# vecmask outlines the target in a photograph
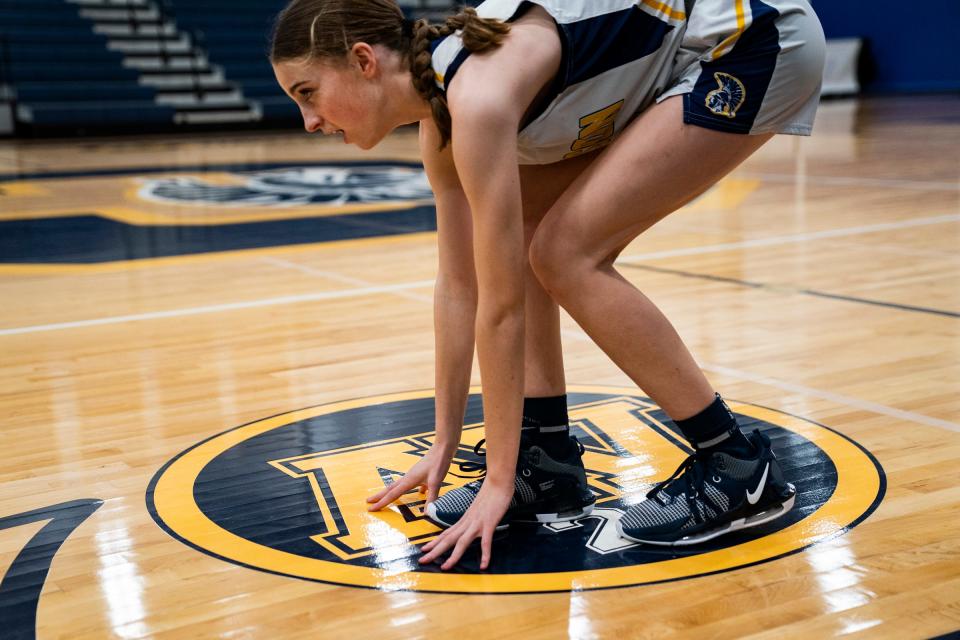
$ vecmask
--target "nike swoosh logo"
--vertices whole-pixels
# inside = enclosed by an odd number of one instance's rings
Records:
[[[757,503],[765,485],[769,469],[769,461],[765,467],[764,471],[756,489],[753,492],[747,491],[747,501],[752,505]]]

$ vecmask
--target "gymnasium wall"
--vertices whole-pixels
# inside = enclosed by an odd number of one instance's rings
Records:
[[[827,38],[860,37],[866,39],[864,90],[870,93],[960,91],[960,63],[955,52],[956,42],[960,37],[960,0],[928,0],[918,3],[887,0],[810,0],[821,20]]]

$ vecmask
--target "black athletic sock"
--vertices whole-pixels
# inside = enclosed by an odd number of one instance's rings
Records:
[[[566,394],[560,396],[533,398],[525,397],[523,404],[522,439],[524,443],[534,444],[544,449],[549,456],[555,458],[565,458],[569,450],[570,445],[569,432],[569,425]]]
[[[714,401],[699,413],[687,419],[675,421],[687,440],[691,442],[698,451],[721,451],[739,458],[749,458],[754,456],[755,450],[752,444],[742,433],[734,415],[718,393]]]

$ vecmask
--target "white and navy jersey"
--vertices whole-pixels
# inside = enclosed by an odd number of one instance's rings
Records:
[[[543,111],[519,132],[519,159],[522,164],[546,164],[585,153],[606,146],[636,114],[649,106],[669,85],[673,58],[681,42],[685,17],[682,0],[636,2],[632,0],[539,0],[535,3],[542,6],[557,23],[563,47],[563,60],[555,88],[556,94]],[[441,40],[433,52],[433,64],[439,86],[445,90],[468,54],[457,34]],[[488,0],[477,7],[479,16],[507,21],[515,17],[525,0]]]
[[[806,0],[697,0],[689,16],[685,15],[684,0],[535,0],[556,20],[563,49],[561,68],[545,107],[519,132],[518,148],[520,164],[547,164],[602,148],[610,143],[636,115],[656,101],[675,95],[684,95],[684,122],[731,133],[776,133],[809,134],[817,106],[823,65],[824,43],[820,25]],[[457,33],[434,43],[432,58],[438,86],[445,90],[468,54]],[[479,16],[509,21],[516,17],[528,0],[488,0],[477,8]]]

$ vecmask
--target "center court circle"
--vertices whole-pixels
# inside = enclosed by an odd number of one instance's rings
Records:
[[[251,568],[287,576],[342,585],[393,590],[468,593],[532,593],[622,587],[696,577],[777,559],[843,533],[864,520],[879,505],[885,490],[885,474],[876,459],[859,444],[823,425],[756,405],[728,402],[746,432],[757,429],[769,436],[788,480],[798,488],[794,510],[776,521],[681,550],[649,547],[624,540],[616,534],[616,520],[657,482],[667,478],[690,451],[662,410],[633,389],[576,385],[567,391],[572,432],[583,443],[588,482],[598,499],[592,515],[572,523],[515,525],[495,539],[490,569],[479,572],[479,553],[467,553],[457,568],[449,572],[418,564],[419,547],[441,531],[423,517],[423,495],[413,492],[380,513],[367,513],[365,497],[396,479],[426,453],[433,440],[433,391],[420,391],[346,401],[289,412],[247,424],[212,437],[179,454],[157,473],[147,489],[147,507],[158,524],[180,541],[212,556]],[[472,447],[483,437],[481,401],[477,393],[470,395],[461,445],[442,491],[470,482],[483,472],[460,470],[459,463],[479,461]]]

